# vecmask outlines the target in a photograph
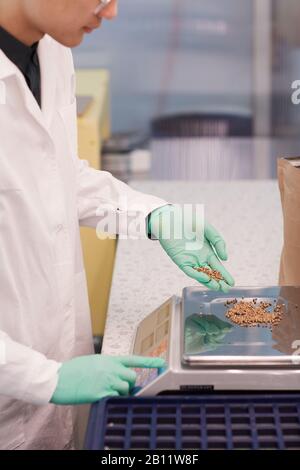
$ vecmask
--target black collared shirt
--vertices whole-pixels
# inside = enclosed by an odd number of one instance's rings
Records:
[[[20,70],[24,76],[27,83],[39,106],[41,106],[41,78],[39,60],[37,52],[38,43],[33,44],[32,46],[28,46],[21,42],[5,30],[0,27],[0,48],[3,52]]]

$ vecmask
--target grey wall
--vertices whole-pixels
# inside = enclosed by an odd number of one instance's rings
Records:
[[[146,129],[152,116],[164,113],[180,111],[215,110],[236,110],[251,114],[252,84],[252,0],[119,0],[120,12],[118,19],[112,22],[106,22],[101,29],[86,37],[84,43],[74,51],[75,63],[76,67],[106,67],[111,71],[112,81],[112,111],[114,131],[126,131],[136,129]]]

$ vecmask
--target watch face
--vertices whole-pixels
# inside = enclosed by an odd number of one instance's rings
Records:
[[[183,361],[191,365],[212,364],[271,366],[287,365],[300,367],[299,349],[300,345],[300,288],[296,287],[276,287],[264,288],[232,288],[228,294],[195,288],[186,288],[183,297],[184,331],[184,350]]]

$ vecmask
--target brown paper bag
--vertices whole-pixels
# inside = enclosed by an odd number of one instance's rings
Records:
[[[278,297],[278,304],[284,303],[286,306],[284,315],[278,325],[272,327],[272,337],[275,342],[273,348],[286,355],[291,355],[295,354],[295,350],[299,348],[300,344],[300,289],[285,286],[280,289],[280,293]]]
[[[283,286],[300,286],[300,158],[282,158],[278,160],[278,178],[281,197],[284,227],[284,244],[281,257],[279,281],[279,284]]]

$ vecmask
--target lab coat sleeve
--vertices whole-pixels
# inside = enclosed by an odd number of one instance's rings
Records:
[[[126,184],[112,176],[109,172],[96,170],[89,167],[87,162],[78,159],[78,209],[80,224],[85,226],[96,227],[102,232],[117,234],[134,238],[145,238],[148,236],[147,229],[147,216],[154,210],[169,203],[157,197],[137,191],[131,188]]]
[[[147,230],[147,216],[154,210],[169,203],[164,200],[151,195],[136,191],[126,184],[114,177],[108,171],[101,171],[91,168],[86,161],[76,157],[78,193],[77,191],[78,210],[78,214],[80,225],[96,228],[101,232],[130,236],[132,238],[144,238],[148,235]],[[64,76],[69,77],[74,77],[67,82],[74,84],[76,80],[72,55],[71,50],[67,48],[63,48],[66,60],[66,67]],[[73,139],[77,141],[77,132],[76,119],[74,119],[72,133]],[[75,86],[70,92],[71,100],[75,102]],[[68,125],[72,126],[72,122]]]
[[[6,333],[0,330],[0,395],[5,396],[37,405],[43,405],[49,403],[52,396],[57,385],[58,377],[58,370],[62,364],[48,359],[40,353],[11,339]]]

